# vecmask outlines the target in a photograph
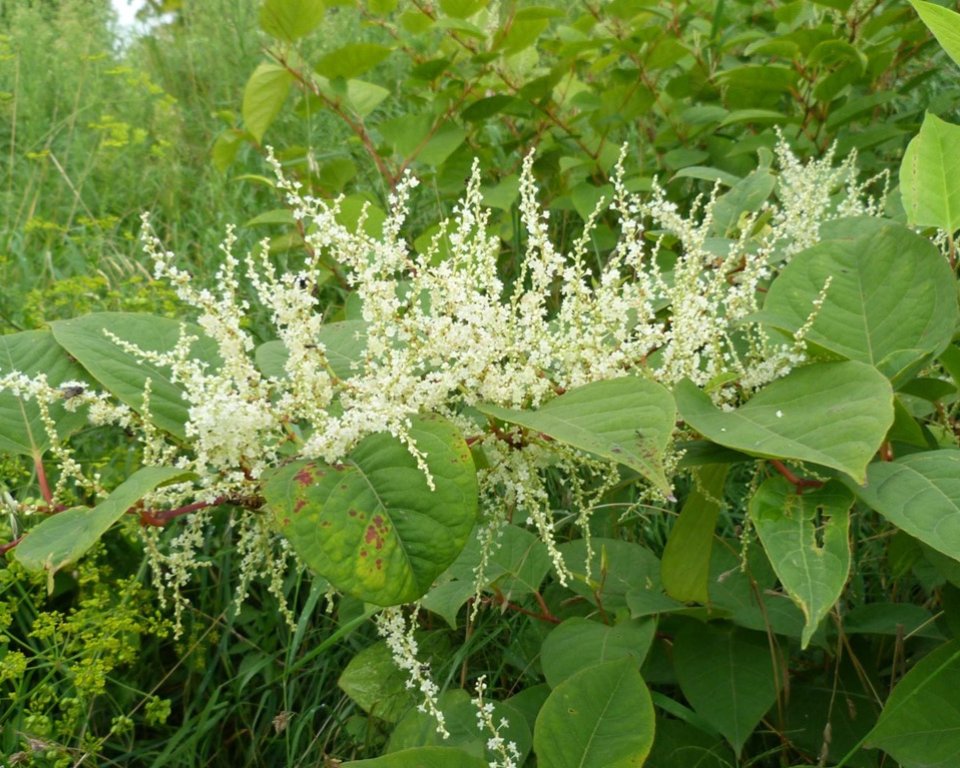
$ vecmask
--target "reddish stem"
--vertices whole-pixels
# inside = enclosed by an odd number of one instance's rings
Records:
[[[45,472],[41,456],[37,453],[34,457],[34,466],[37,474],[40,491],[43,498],[48,506],[52,506],[52,502],[53,498]]]
[[[141,525],[148,526],[162,527],[178,517],[189,514],[206,508],[220,505],[226,503],[229,499],[226,497],[219,497],[211,502],[196,502],[173,509],[156,511],[140,509],[139,513]]]
[[[801,478],[796,475],[780,461],[772,458],[769,463],[789,482],[794,485],[798,493],[802,493],[803,489],[808,488],[818,488],[823,487],[824,483],[818,480],[806,478]]]
[[[483,598],[481,602],[488,603],[495,603],[505,608],[515,611],[536,619],[550,623],[557,624],[561,624],[561,619],[552,614],[546,605],[539,593],[533,592],[541,609],[540,613],[530,610],[510,601],[498,590],[497,590],[492,598]]]
[[[0,557],[4,556],[6,553],[16,547],[23,539],[23,534],[15,539],[0,546]]]

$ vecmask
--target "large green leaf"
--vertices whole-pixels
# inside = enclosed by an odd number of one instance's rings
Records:
[[[849,361],[811,364],[794,370],[784,378],[774,381],[735,411],[723,411],[713,406],[708,396],[688,380],[678,383],[675,394],[681,415],[689,426],[718,444],[760,457],[812,462],[847,473],[861,483],[866,477],[866,466],[881,444],[893,420],[893,394],[889,381],[872,367],[859,362]]]
[[[245,86],[242,103],[242,113],[244,125],[258,143],[262,141],[264,133],[280,112],[293,83],[293,76],[284,66],[271,62],[263,62],[255,70]]]
[[[600,663],[626,657],[633,658],[635,668],[641,665],[653,641],[656,622],[651,619],[627,620],[611,626],[580,617],[569,618],[552,630],[543,643],[541,651],[541,662],[547,683],[554,689],[564,680],[583,669]]]
[[[927,112],[919,134],[911,140],[904,155],[900,169],[900,183],[902,199],[909,225],[922,227],[937,227],[953,233],[960,227],[960,133],[960,126],[950,124]]]
[[[482,757],[476,756],[457,748],[451,747],[428,746],[398,751],[376,758],[342,763],[340,768],[487,768],[488,764]]]
[[[711,556],[716,525],[723,503],[725,483],[729,464],[710,464],[699,468],[693,474],[694,486],[670,532],[661,561],[661,577],[665,591],[672,599],[708,603],[708,585]]]
[[[446,690],[439,698],[438,705],[444,717],[444,724],[448,734],[447,739],[438,733],[434,716],[415,707],[410,708],[392,730],[385,752],[392,753],[409,749],[430,746],[456,747],[472,755],[486,755],[489,762],[493,763],[498,757],[485,746],[492,735],[486,728],[479,729],[476,703],[464,689]],[[495,725],[503,720],[507,723],[500,732],[501,737],[515,744],[521,757],[520,766],[532,747],[532,734],[523,714],[511,706],[485,697],[485,704],[489,704],[492,709],[491,716]]]
[[[379,44],[364,42],[346,44],[329,52],[320,57],[314,69],[317,73],[329,79],[340,78],[348,79],[356,77],[373,68],[391,54],[391,48]]]
[[[776,699],[777,687],[773,661],[768,640],[764,635],[735,628],[690,622],[674,637],[674,666],[681,689],[693,708],[725,737],[739,756],[744,743]]]
[[[55,340],[74,358],[108,391],[142,415],[144,386],[147,379],[152,380],[149,404],[150,418],[156,426],[180,438],[185,438],[184,425],[188,418],[188,408],[183,398],[183,389],[171,381],[170,372],[125,351],[104,334],[106,330],[146,351],[167,352],[175,347],[181,335],[181,323],[174,319],[138,313],[104,312],[51,323]],[[191,347],[192,355],[205,362],[219,365],[216,344],[196,326],[186,325],[187,334],[198,338]]]
[[[627,376],[593,383],[571,390],[548,402],[536,411],[514,410],[491,405],[478,405],[478,410],[490,416],[530,429],[576,448],[625,465],[633,469],[666,493],[670,493],[670,484],[664,473],[662,458],[674,428],[676,410],[670,393],[659,384],[635,376]]]
[[[263,0],[260,10],[260,26],[267,33],[281,40],[292,42],[308,34],[322,21],[325,10],[324,0]]]
[[[776,589],[777,577],[762,547],[750,547],[744,559],[742,541],[719,539],[715,541],[710,564],[709,593],[711,610],[739,627],[800,639],[805,621],[802,612],[790,598]]]
[[[627,657],[586,668],[568,678],[553,689],[540,711],[534,730],[534,750],[539,768],[582,768],[586,766],[603,766],[607,768],[633,768],[642,765],[651,748],[654,735],[654,711],[650,696],[633,658]]]
[[[881,749],[890,754],[904,768],[955,768],[960,752],[960,697],[956,694],[960,688],[960,642],[953,641],[941,646],[925,657],[899,682],[888,699],[877,723],[867,737],[867,746]]]
[[[39,374],[45,374],[48,384],[55,387],[64,382],[85,380],[87,375],[58,345],[49,331],[35,330],[0,336],[0,377],[16,371],[32,378]],[[50,441],[42,422],[39,409],[35,402],[20,399],[9,392],[0,392],[0,451],[39,458],[49,447]],[[48,407],[60,438],[66,437],[84,425],[87,416],[82,412],[67,412],[59,402]]]
[[[661,717],[656,722],[656,738],[647,764],[652,768],[731,768],[736,762],[728,744],[718,735],[711,735],[679,719]]]
[[[317,335],[317,343],[323,347],[330,368],[336,376],[342,379],[351,378],[357,371],[356,366],[362,362],[366,344],[366,325],[364,321],[349,320],[323,325]],[[264,374],[280,378],[286,375],[285,368],[289,353],[281,340],[272,340],[259,345],[255,352],[255,358],[258,366]]]
[[[849,523],[849,510],[854,500],[853,494],[837,481],[832,481],[823,487],[799,495],[785,478],[777,476],[765,480],[750,499],[749,515],[782,585],[804,614],[805,622],[802,637],[802,648],[806,647],[820,622],[839,598],[848,575],[850,566]]]
[[[872,364],[891,380],[915,363],[947,348],[957,322],[957,297],[949,264],[929,240],[896,223],[874,219],[852,219],[823,228],[824,241],[794,256],[769,289],[760,318],[763,323],[794,333],[806,324],[814,309],[814,304],[829,279],[829,287],[805,339],[846,358]]]
[[[934,3],[921,0],[910,0],[921,19],[931,31],[943,48],[956,64],[960,65],[960,15],[950,9]]]
[[[853,488],[862,500],[901,529],[935,549],[960,561],[960,450],[946,449],[912,454],[899,458],[892,462],[875,462],[868,469],[866,486]]]
[[[419,598],[459,555],[477,518],[477,481],[470,450],[454,425],[438,417],[413,418],[410,434],[425,461],[435,485],[434,491],[405,444],[385,432],[366,437],[341,464],[331,466],[318,460],[292,462],[270,475],[263,492],[281,529],[305,563],[344,592],[378,605],[402,604]]]
[[[108,497],[94,508],[73,508],[49,517],[30,530],[15,550],[16,558],[25,568],[36,571],[45,570],[52,574],[69,564],[74,562],[93,546],[108,529],[149,492],[162,485],[192,476],[180,469],[168,467],[142,467],[110,493]]]
[[[394,661],[390,650],[385,641],[380,641],[361,650],[352,657],[338,678],[338,686],[364,711],[388,723],[396,723],[416,702],[414,694],[406,686],[407,677]]]
[[[612,612],[628,607],[628,603],[658,607],[669,610],[678,605],[663,594],[660,579],[660,562],[653,552],[640,544],[619,539],[592,537],[591,542],[592,557],[587,568],[587,545],[583,537],[559,544],[558,549],[567,567],[574,576],[574,580],[568,585],[569,589],[592,603],[602,605],[604,609]],[[644,616],[658,611],[647,611]]]

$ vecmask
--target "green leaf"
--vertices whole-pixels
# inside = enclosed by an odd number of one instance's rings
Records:
[[[331,466],[318,460],[292,462],[271,474],[262,491],[280,527],[304,562],[343,592],[378,605],[402,604],[420,598],[459,555],[475,522],[477,511],[477,479],[469,448],[454,426],[439,417],[413,418],[410,433],[436,485],[433,491],[407,447],[387,432],[366,437],[341,464]]]
[[[43,373],[49,385],[55,387],[67,381],[82,381],[87,378],[85,371],[68,357],[49,331],[34,330],[0,336],[0,378],[16,370],[31,378]],[[0,452],[17,454],[39,458],[50,446],[50,440],[44,427],[38,406],[31,400],[23,400],[3,390],[0,394]],[[86,414],[81,411],[70,413],[59,403],[49,404],[49,413],[61,438],[65,438],[86,424]]]
[[[417,707],[410,708],[393,729],[386,749],[387,753],[427,746],[442,746],[459,748],[472,755],[486,755],[488,762],[492,763],[498,758],[495,753],[486,748],[486,743],[492,734],[478,728],[476,704],[464,689],[445,691],[439,698],[439,708],[444,716],[444,724],[450,736],[446,739],[437,732],[436,721],[430,713],[420,711]],[[521,757],[517,764],[522,764],[532,745],[532,736],[524,715],[505,703],[493,700],[485,696],[485,704],[491,704],[493,722],[498,725],[504,718],[508,724],[501,730],[501,737],[515,744]]]
[[[945,51],[956,64],[960,65],[960,14],[950,9],[931,2],[925,2],[921,0],[909,0],[925,25],[929,28]]]
[[[484,97],[471,102],[461,113],[461,117],[465,120],[470,121],[480,121],[499,113],[509,106],[515,103],[516,99],[512,96],[505,94],[495,94],[495,95]]]
[[[198,337],[191,347],[191,356],[218,367],[220,362],[215,342],[205,335],[199,327],[169,318],[137,313],[102,312],[50,324],[55,340],[74,358],[108,391],[137,412],[143,414],[143,391],[147,379],[152,380],[148,414],[153,424],[181,439],[185,439],[184,425],[189,416],[183,388],[170,380],[170,372],[123,350],[104,334],[106,330],[146,351],[168,352],[178,344],[182,327],[187,335]]]
[[[371,69],[388,57],[392,51],[388,47],[373,43],[351,43],[333,50],[322,56],[314,68],[317,73],[329,79],[340,78],[349,79],[354,78]]]
[[[477,406],[482,413],[524,427],[581,450],[627,466],[635,470],[665,493],[670,494],[670,484],[664,473],[662,459],[674,429],[675,407],[669,392],[659,384],[632,375],[620,378],[596,382],[571,390],[548,402],[536,411],[521,411],[490,405]]]
[[[717,520],[723,504],[725,482],[729,466],[725,464],[713,464],[699,468],[694,473],[694,486],[669,534],[661,562],[661,577],[666,593],[675,600],[708,603],[708,584],[711,556]]]
[[[323,325],[317,335],[317,344],[323,346],[330,368],[337,377],[345,380],[356,374],[358,367],[362,362],[366,345],[366,325],[365,321],[349,320]],[[259,345],[255,351],[255,358],[257,365],[263,373],[269,376],[282,377],[286,375],[284,367],[289,356],[283,341],[275,340]]]
[[[891,379],[929,355],[940,353],[950,342],[957,320],[957,298],[949,265],[929,240],[894,222],[872,219],[851,219],[824,229],[824,241],[794,256],[770,287],[759,319],[764,323],[793,334],[806,324],[828,280],[825,298],[804,338],[818,346],[850,359],[872,364]]]
[[[322,21],[325,10],[324,0],[264,0],[259,15],[260,25],[264,32],[281,40],[292,42],[308,34]]]
[[[453,747],[441,747],[432,746],[409,749],[392,753],[377,758],[341,763],[341,768],[487,768],[488,763],[482,758]]]
[[[448,121],[438,128],[419,152],[415,150],[410,154],[417,157],[419,161],[432,166],[440,166],[464,141],[468,133],[461,127]]]
[[[396,723],[415,702],[414,694],[406,687],[406,675],[396,664],[385,641],[380,641],[365,648],[351,658],[338,679],[338,685],[363,711],[389,723]]]
[[[15,557],[27,570],[38,571],[45,570],[51,575],[65,566],[76,561],[96,543],[104,533],[144,496],[158,487],[178,480],[187,479],[193,476],[180,469],[165,467],[143,467],[134,473],[110,493],[108,497],[94,508],[73,508],[47,518],[28,532],[15,551]]]
[[[485,561],[482,571],[481,588],[493,586],[510,602],[525,597],[538,589],[551,566],[550,557],[544,544],[535,534],[519,526],[506,524],[496,533],[496,544],[492,552],[484,554],[475,529],[460,555],[448,570],[453,580],[436,585],[420,601],[423,607],[443,617],[453,629],[457,627],[457,614],[464,603],[477,592],[476,582],[481,562]]]
[[[904,155],[900,169],[900,183],[902,200],[909,225],[921,227],[937,227],[953,234],[960,226],[960,126],[947,123],[932,114],[927,113],[918,135],[911,140]]]
[[[773,661],[768,640],[764,635],[735,628],[690,622],[675,636],[673,649],[675,672],[684,695],[696,711],[725,737],[739,757],[744,743],[776,699],[777,687]]]
[[[647,764],[653,768],[730,768],[736,763],[730,748],[719,735],[711,735],[681,720],[670,718],[658,718],[656,725],[656,738]]]
[[[280,225],[291,226],[296,223],[291,210],[285,208],[280,209],[273,209],[262,213],[247,221],[242,225],[245,227],[251,227],[265,225]]]
[[[245,126],[258,144],[262,142],[263,135],[282,109],[293,82],[293,76],[284,66],[270,62],[263,62],[256,69],[247,82],[244,91],[242,105],[242,115]]]
[[[634,602],[641,604],[643,596],[666,607],[677,605],[662,594],[660,579],[660,562],[654,553],[640,544],[617,539],[591,537],[592,556],[588,569],[585,573],[587,549],[586,542],[582,537],[558,545],[558,549],[564,562],[576,579],[568,585],[569,589],[595,605],[599,596],[605,609],[613,612],[628,606],[628,596],[633,596]]]
[[[889,382],[873,368],[862,363],[850,361],[807,365],[768,385],[737,410],[726,412],[715,408],[707,395],[687,379],[676,386],[676,398],[681,415],[688,425],[716,443],[759,457],[811,462],[845,472],[861,483],[866,478],[866,465],[879,448],[893,420],[893,394]]]
[[[729,191],[717,198],[713,208],[713,218],[711,230],[715,235],[724,236],[739,228],[740,218],[743,213],[757,211],[769,197],[776,184],[776,178],[768,169],[760,168],[735,183]]]
[[[566,620],[549,633],[543,643],[541,651],[541,660],[544,676],[551,688],[555,688],[562,682],[584,668],[605,662],[628,657],[632,659],[634,668],[640,667],[653,641],[656,622],[650,619],[629,620],[610,626],[579,617],[574,617]]]
[[[710,565],[709,593],[711,610],[739,627],[764,632],[770,632],[792,638],[800,639],[805,621],[802,612],[788,596],[776,590],[777,577],[762,547],[750,547],[744,563],[742,542],[718,539],[715,543]]]
[[[960,753],[960,698],[956,695],[960,687],[960,642],[952,641],[941,646],[925,657],[899,682],[888,699],[876,724],[867,736],[867,746],[881,749],[889,754],[904,768],[954,768]]]
[[[239,150],[243,143],[243,132],[235,129],[230,129],[220,134],[215,141],[211,151],[211,162],[219,172],[225,173],[233,163]]]
[[[466,19],[473,15],[487,5],[488,0],[440,0],[440,7],[444,14],[451,17],[459,19]]]
[[[866,486],[853,489],[863,501],[902,530],[952,558],[960,560],[960,450],[946,449],[906,455],[891,462],[875,462],[868,469]]]
[[[634,659],[627,657],[584,669],[568,678],[553,689],[540,711],[534,731],[534,748],[539,768],[582,768],[586,766],[603,766],[607,768],[631,768],[642,765],[651,748],[654,735],[654,712],[649,693],[637,669]]]
[[[805,620],[801,643],[805,649],[820,622],[838,600],[848,577],[851,558],[849,540],[849,510],[854,500],[853,494],[837,481],[831,481],[823,487],[797,494],[794,487],[785,478],[777,476],[765,480],[751,498],[749,504],[749,515],[772,565],[785,589],[804,614]]]
[[[843,617],[843,629],[846,634],[883,635],[894,637],[924,637],[943,640],[943,635],[935,624],[934,615],[922,606],[908,603],[882,602],[873,602],[852,607]]]
[[[366,117],[390,95],[390,91],[386,88],[376,84],[356,79],[347,80],[347,100],[354,111],[361,117]]]
[[[796,85],[799,76],[793,68],[781,65],[757,65],[749,64],[740,66],[730,67],[719,72],[716,76],[717,81],[725,86],[752,91],[767,92],[783,92],[788,91]]]

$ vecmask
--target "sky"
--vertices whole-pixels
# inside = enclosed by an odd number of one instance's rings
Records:
[[[121,27],[129,28],[133,26],[136,22],[135,16],[136,12],[143,4],[142,0],[111,0],[114,8],[118,16]]]

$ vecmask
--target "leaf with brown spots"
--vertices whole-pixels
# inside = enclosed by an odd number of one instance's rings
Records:
[[[477,511],[477,478],[469,447],[453,424],[439,417],[415,417],[410,434],[424,455],[435,486],[433,492],[412,455],[399,440],[384,432],[365,438],[343,462],[333,467],[320,461],[296,461],[270,474],[263,491],[276,522],[305,563],[343,592],[377,605],[403,604],[419,598],[459,555],[475,522]]]

